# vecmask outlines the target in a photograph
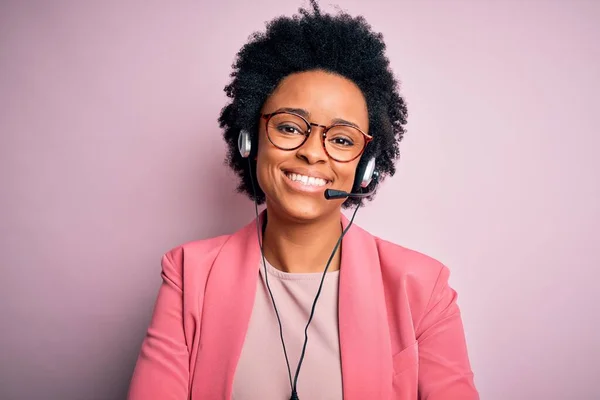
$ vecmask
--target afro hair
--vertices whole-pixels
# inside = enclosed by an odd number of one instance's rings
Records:
[[[372,200],[378,186],[384,177],[395,173],[395,163],[399,156],[399,144],[403,137],[407,118],[406,103],[399,93],[398,86],[389,65],[382,34],[373,32],[363,16],[353,17],[342,11],[336,15],[322,14],[316,1],[311,0],[312,10],[300,8],[299,14],[289,17],[279,17],[268,23],[265,33],[254,33],[238,53],[232,67],[231,80],[224,90],[231,101],[222,109],[219,121],[228,148],[226,162],[240,178],[238,191],[247,195],[261,205],[265,200],[264,192],[257,186],[254,194],[253,184],[256,180],[256,168],[251,168],[247,160],[242,157],[238,150],[238,137],[241,130],[247,130],[250,134],[253,152],[249,160],[255,163],[253,156],[258,146],[258,130],[261,110],[267,99],[285,77],[295,73],[313,70],[321,70],[341,76],[354,82],[362,91],[366,99],[369,118],[369,134],[374,137],[367,147],[359,163],[359,170],[371,157],[376,156],[376,174],[366,190],[374,193],[365,199]],[[363,198],[349,198],[344,202],[343,207],[362,204]],[[359,190],[356,183],[353,190]]]

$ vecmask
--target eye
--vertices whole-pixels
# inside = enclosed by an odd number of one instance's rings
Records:
[[[335,136],[337,137],[329,138],[331,139],[329,141],[333,144],[337,146],[344,147],[349,147],[354,146],[354,142],[350,139],[346,137],[342,136]]]
[[[297,126],[293,124],[281,124],[277,126],[277,130],[282,133],[284,134],[291,135],[303,135],[304,133],[302,129],[301,129]]]
[[[351,126],[343,125],[338,125],[332,127],[327,134],[327,139],[330,145],[338,148],[347,150],[351,148],[355,147],[359,145],[363,135],[360,131],[355,128]]]

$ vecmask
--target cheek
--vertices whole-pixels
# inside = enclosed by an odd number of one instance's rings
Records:
[[[277,179],[278,170],[278,166],[281,161],[281,156],[267,146],[263,147],[259,146],[256,158],[256,173],[260,187],[266,193],[271,193]]]
[[[351,190],[355,179],[355,174],[357,166],[353,163],[350,165],[345,165],[341,168],[338,169],[338,176],[342,182],[344,190],[349,191]]]
[[[264,186],[267,185],[267,187],[270,181],[271,181],[268,176],[269,174],[269,167],[270,163],[264,152],[259,151],[257,155],[256,164],[256,173],[258,181],[264,192],[267,188]]]

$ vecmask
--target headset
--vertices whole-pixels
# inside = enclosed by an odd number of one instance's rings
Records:
[[[265,258],[262,243],[262,237],[259,222],[258,205],[256,201],[256,187],[252,173],[252,165],[249,157],[252,151],[252,144],[249,132],[245,130],[241,130],[238,137],[238,149],[242,157],[247,159],[254,196],[254,203],[255,207],[257,236],[261,253],[265,279],[266,283],[278,322],[281,342],[287,366],[288,374],[290,382],[291,394],[290,400],[299,400],[297,392],[297,383],[300,370],[305,354],[308,341],[308,329],[313,318],[317,302],[321,292],[326,274],[330,264],[345,235],[348,231],[352,224],[360,204],[356,207],[348,224],[340,236],[328,260],[321,278],[320,284],[316,295],[313,302],[311,312],[304,331],[305,336],[301,354],[298,363],[294,378],[292,379],[291,369],[283,336],[283,330],[278,310],[269,284]],[[366,188],[378,174],[375,170],[376,158],[372,157],[365,163],[359,163],[353,187]],[[348,192],[332,189],[326,189],[324,194],[326,199],[331,200],[352,197],[366,197],[374,193],[374,191],[366,192]]]

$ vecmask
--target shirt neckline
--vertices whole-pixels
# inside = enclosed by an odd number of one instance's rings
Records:
[[[322,272],[302,273],[291,273],[282,271],[276,268],[272,265],[265,259],[266,268],[268,274],[282,280],[320,280],[323,274]],[[325,277],[325,281],[332,279],[335,279],[339,277],[339,269],[335,271],[328,271]],[[260,265],[260,269],[262,273],[264,269],[263,263],[261,258]]]

